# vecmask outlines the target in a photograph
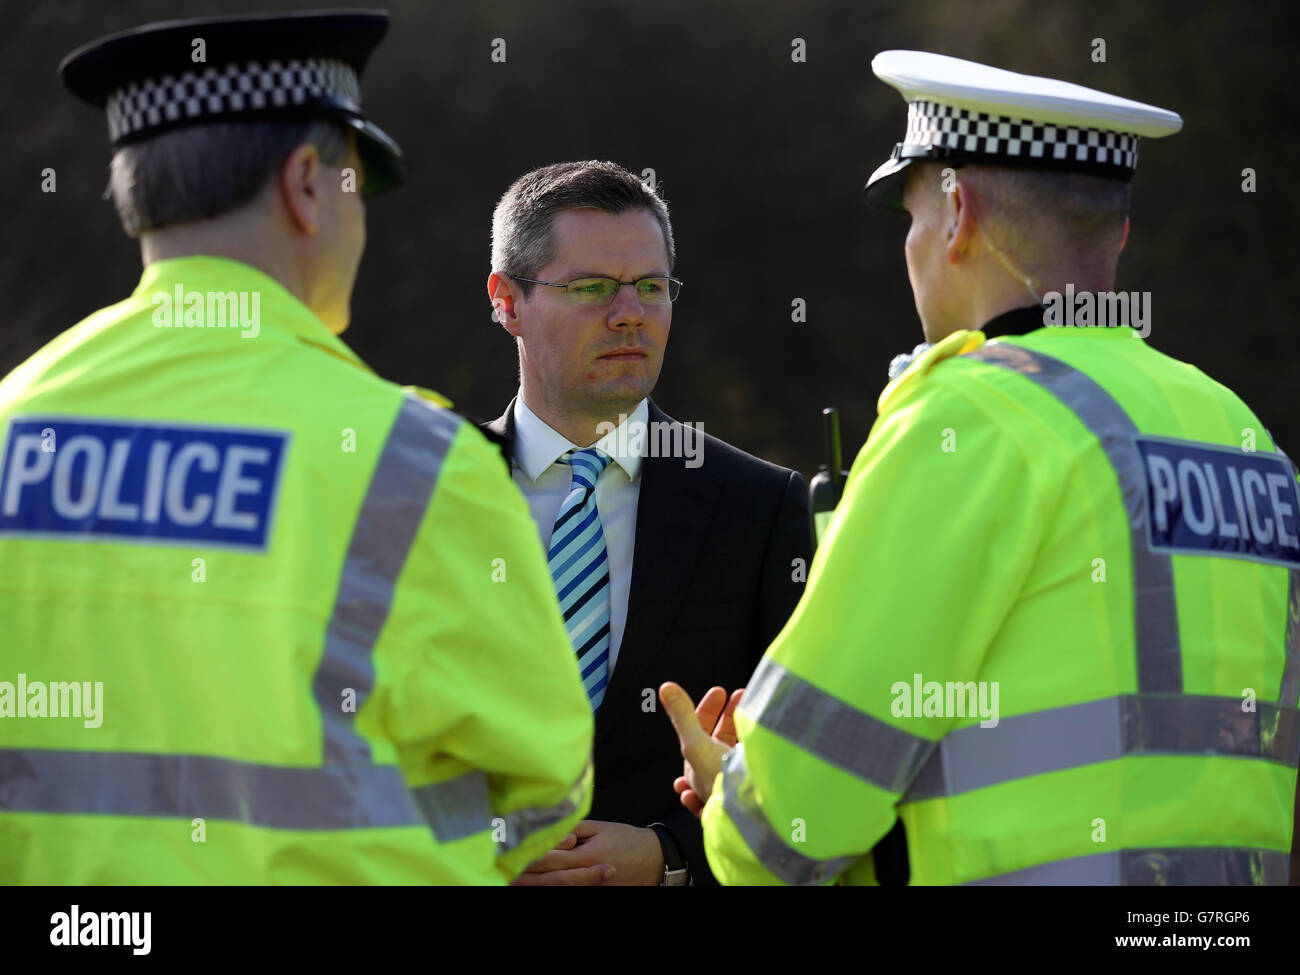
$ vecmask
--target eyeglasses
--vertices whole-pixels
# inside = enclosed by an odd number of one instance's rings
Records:
[[[666,276],[650,276],[631,281],[622,281],[607,277],[583,277],[564,282],[547,282],[510,274],[515,280],[564,289],[571,300],[583,305],[604,306],[612,303],[622,285],[633,285],[639,301],[644,304],[661,305],[673,303],[679,295],[683,282],[675,278]]]

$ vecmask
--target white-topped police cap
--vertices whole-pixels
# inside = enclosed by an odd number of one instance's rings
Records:
[[[314,10],[290,13],[190,19],[153,23],[92,41],[68,55],[58,69],[64,83],[75,96],[107,112],[110,140],[115,149],[187,125],[259,119],[331,119],[354,130],[365,171],[363,194],[369,196],[403,183],[406,171],[405,157],[397,143],[367,117],[361,106],[360,77],[368,59],[387,31],[390,16],[384,10]]]
[[[915,160],[943,162],[954,167],[969,163],[1081,172],[1129,181],[1136,168],[1139,138],[1158,138],[1180,131],[1183,121],[1177,113],[1060,80],[1021,74],[974,62],[927,52],[892,50],[879,53],[871,63],[876,76],[899,91],[909,106],[905,141],[896,144],[890,158],[872,174],[865,189],[868,201],[892,209],[902,209],[902,189],[908,165]]]

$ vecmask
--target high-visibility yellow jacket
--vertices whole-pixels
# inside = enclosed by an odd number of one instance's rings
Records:
[[[811,568],[804,598],[750,681],[737,723],[742,742],[727,759],[703,816],[710,867],[724,883],[873,883],[872,849],[900,816],[906,828],[912,883],[1286,883],[1300,733],[1300,511],[1294,470],[1241,399],[1196,369],[1156,352],[1129,329],[1042,328],[986,345],[981,332],[959,332],[940,343],[883,390],[877,423],[852,468],[843,499]]]
[[[529,511],[493,448],[474,427],[432,399],[378,378],[282,285],[248,265],[211,256],[150,264],[134,294],[63,333],[0,383],[0,881],[45,883],[504,883],[556,842],[590,806],[592,718]]]

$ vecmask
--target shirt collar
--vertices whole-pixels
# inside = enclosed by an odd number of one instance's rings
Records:
[[[1025,335],[1044,326],[1045,307],[1040,304],[1036,304],[1013,309],[994,317],[980,329],[988,339],[1011,335]]]
[[[331,333],[309,308],[275,278],[244,262],[212,255],[193,255],[152,262],[145,267],[133,297],[143,297],[160,292],[173,293],[178,286],[184,295],[193,292],[249,292],[258,294],[259,329],[286,332],[305,342],[315,345],[368,372],[369,368],[339,337]]]
[[[648,427],[648,402],[644,399],[639,402],[631,415],[627,416],[612,430],[587,448],[573,443],[546,423],[529,408],[520,393],[515,399],[514,412],[515,437],[514,458],[519,468],[534,482],[569,450],[600,449],[622,468],[630,480],[635,482],[639,476],[643,458],[636,448],[646,442],[645,431]],[[640,436],[633,435],[636,430],[642,431]]]
[[[1006,336],[1023,336],[1045,327],[1057,335],[1120,336],[1134,337],[1134,329],[1127,327],[1066,327],[1045,325],[1052,312],[1046,305],[1038,304],[1013,309],[996,316],[979,329],[989,339]]]

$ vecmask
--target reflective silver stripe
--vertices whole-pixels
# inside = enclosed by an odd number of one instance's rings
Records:
[[[439,843],[448,843],[474,835],[491,827],[492,813],[486,776],[483,772],[475,770],[449,780],[418,787],[412,790],[415,800]]]
[[[1286,632],[1284,645],[1286,655],[1279,699],[1280,704],[1293,707],[1300,703],[1300,569],[1292,568],[1289,572],[1289,585]],[[1284,459],[1291,468],[1292,477],[1296,477],[1296,470],[1290,459],[1281,449],[1274,440],[1274,451]]]
[[[503,816],[505,824],[505,839],[497,844],[499,855],[515,849],[538,831],[551,827],[576,812],[585,791],[591,788],[592,765],[589,759],[584,769],[564,799],[551,807],[531,807],[517,810]]]
[[[1061,885],[1220,886],[1225,885],[1286,886],[1289,878],[1289,854],[1269,850],[1214,848],[1172,848],[1147,850],[1128,850],[1096,854],[1051,862],[1009,873],[974,881],[969,885]]]
[[[1285,642],[1286,656],[1279,700],[1282,704],[1293,707],[1300,703],[1300,569],[1290,569],[1289,577],[1288,615]]]
[[[1241,698],[1181,695],[1128,695],[1003,718],[995,728],[971,726],[949,731],[900,802],[906,803],[959,794],[1015,779],[1105,762],[1137,754],[1252,757],[1295,767],[1300,756],[1300,711],[1257,700],[1255,712],[1243,712]]]
[[[0,811],[186,818],[200,817],[276,829],[319,830],[430,826],[440,843],[452,842],[489,829],[492,816],[485,777],[477,770],[445,782],[409,789],[397,767],[362,763],[309,768],[259,765],[208,756],[107,752],[1,749],[0,754]]]
[[[1135,640],[1137,663],[1137,689],[1139,693],[1172,693],[1182,691],[1182,672],[1176,601],[1170,555],[1150,550],[1148,542],[1148,499],[1141,459],[1133,439],[1139,431],[1118,403],[1088,376],[1056,358],[1013,344],[995,341],[965,355],[1012,370],[1041,386],[1068,407],[1097,439],[1115,471],[1130,525],[1135,611]]]
[[[747,685],[740,708],[741,713],[769,731],[779,734],[800,748],[886,791],[899,794],[907,787],[936,746],[937,741],[912,735],[855,708],[794,674],[765,656]]]
[[[723,762],[723,809],[759,862],[785,883],[791,885],[821,885],[833,879],[861,857],[855,856],[825,860],[815,860],[795,851],[773,830],[754,797],[745,761],[744,746],[742,742],[734,747]]]
[[[260,765],[209,756],[0,748],[0,811],[17,812],[160,817],[229,821],[273,829],[333,830],[425,825],[397,767],[366,764],[304,768]]]
[[[369,760],[370,747],[353,728],[354,713],[343,711],[344,693],[348,688],[355,692],[355,710],[359,712],[374,685],[373,647],[388,615],[396,583],[431,498],[446,455],[462,421],[458,415],[429,405],[413,394],[405,396],[383,448],[354,527],[313,688],[324,725],[324,762],[347,763]]]

